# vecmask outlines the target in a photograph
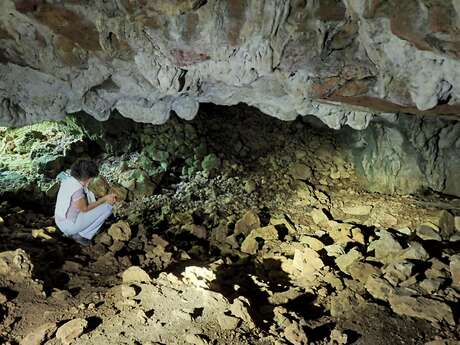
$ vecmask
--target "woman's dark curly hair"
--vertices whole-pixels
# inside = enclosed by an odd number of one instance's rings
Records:
[[[70,174],[75,178],[80,181],[95,177],[99,175],[99,169],[97,165],[94,161],[86,159],[80,159],[78,160],[72,164]]]

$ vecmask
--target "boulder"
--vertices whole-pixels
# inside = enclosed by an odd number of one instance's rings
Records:
[[[423,245],[418,242],[412,241],[413,242],[409,242],[408,247],[402,251],[396,259],[397,260],[414,260],[425,261],[429,259],[429,255],[425,249],[424,249]]]
[[[29,257],[26,252],[22,249],[18,249],[14,251],[8,251],[0,253],[0,275],[8,275],[8,279],[12,281],[21,281],[27,278],[32,278],[33,265]]]
[[[347,253],[342,255],[335,259],[335,262],[341,271],[347,274],[350,274],[348,269],[354,262],[359,261],[363,259],[363,256],[355,247],[348,252]]]
[[[53,336],[57,329],[57,324],[53,322],[49,322],[40,326],[31,332],[27,334],[24,338],[20,343],[20,345],[41,345],[48,340]]]
[[[99,198],[107,194],[110,188],[110,186],[107,181],[103,176],[98,176],[94,178],[93,178],[88,188],[95,194],[96,198]]]
[[[117,201],[123,201],[127,199],[128,194],[128,190],[122,186],[117,184],[115,184],[111,186],[108,192],[110,194],[115,194],[117,198]]]
[[[454,317],[451,308],[445,303],[435,300],[423,297],[418,297],[404,296],[393,294],[388,299],[391,307],[394,312],[400,315],[408,316],[427,320],[433,322],[438,322],[445,321],[451,325],[455,325]]]
[[[235,227],[234,234],[237,235],[239,234],[248,235],[253,229],[260,228],[261,224],[260,225],[260,220],[257,214],[253,211],[249,211],[244,214],[242,218],[236,222]]]
[[[241,321],[242,320],[238,318],[230,315],[220,314],[217,317],[218,322],[222,330],[232,330],[236,329],[239,325]]]
[[[300,163],[295,163],[290,166],[289,170],[289,174],[295,179],[300,180],[310,180],[312,177],[312,171],[310,167],[304,164]]]
[[[354,216],[365,216],[369,215],[373,208],[373,206],[369,205],[357,205],[355,206],[347,206],[342,208],[342,211],[347,214]]]
[[[443,210],[433,214],[429,215],[427,224],[431,223],[435,225],[439,230],[439,232],[443,240],[449,240],[450,236],[454,234],[456,230],[455,223],[455,218],[449,211]]]
[[[230,306],[230,310],[233,315],[241,319],[248,325],[251,327],[255,327],[254,321],[252,319],[249,312],[250,303],[249,302],[245,297],[239,296],[240,297],[236,298]]]
[[[439,232],[439,227],[437,231],[431,226],[429,224],[425,223],[420,225],[416,228],[416,232],[417,236],[423,240],[429,241],[427,240],[439,241],[443,241]]]
[[[436,258],[431,258],[429,261],[431,265],[425,272],[425,276],[430,279],[442,278],[447,279],[451,277],[450,272],[449,264],[447,264],[443,262]]]
[[[366,290],[375,298],[380,300],[387,301],[388,301],[389,297],[394,294],[395,290],[394,289],[387,281],[381,278],[373,276],[369,276],[369,277],[365,285]]]
[[[317,238],[310,236],[304,235],[300,237],[299,242],[306,245],[310,248],[316,251],[319,251],[323,249],[324,248],[324,244],[319,240]]]
[[[419,283],[420,287],[425,290],[428,294],[432,294],[438,291],[445,280],[444,279],[437,278],[433,279],[425,279]]]
[[[125,242],[130,240],[132,235],[131,229],[129,224],[126,222],[121,220],[109,227],[108,233],[112,238],[115,241],[120,241]]]
[[[356,261],[347,266],[347,270],[348,274],[350,274],[352,278],[364,284],[365,284],[370,276],[379,276],[381,272],[380,269],[368,263]]]
[[[208,288],[210,282],[216,279],[216,275],[210,270],[204,267],[188,266],[182,274],[184,282],[191,285],[202,288]]]
[[[325,212],[323,210],[319,209],[314,209],[310,212],[310,216],[312,217],[314,223],[320,225],[318,224],[323,224],[329,221],[329,219]]]
[[[296,274],[296,270],[301,273],[298,274],[309,281],[313,280],[316,276],[318,271],[325,266],[317,252],[309,248],[306,248],[301,251],[296,249],[294,253],[294,256],[292,264],[295,270],[291,273]]]
[[[123,284],[138,283],[150,283],[151,279],[149,275],[141,268],[137,266],[132,266],[124,271],[122,274],[122,278]]]
[[[187,228],[191,234],[201,239],[206,239],[207,237],[207,231],[205,227],[202,225],[192,224],[187,227]]]
[[[403,248],[397,240],[387,231],[381,230],[379,239],[370,243],[368,247],[368,251],[374,250],[376,259],[384,262],[387,261],[392,261],[396,256],[400,254]]]
[[[162,174],[157,174],[159,175],[153,177],[153,180],[149,177],[147,173],[140,169],[134,169],[120,173],[118,180],[121,185],[122,186],[130,191],[135,199],[144,197],[152,195],[156,188],[157,184],[161,178]],[[153,182],[155,179],[156,183]]]
[[[388,266],[383,269],[385,279],[389,281],[393,286],[395,286],[402,282],[407,280],[412,274],[415,265],[413,263],[406,261],[400,261],[402,262],[397,262],[389,264]]]
[[[452,280],[452,286],[460,288],[460,254],[456,254],[458,255],[451,256],[450,259],[450,266],[449,264]]]
[[[261,240],[265,241],[278,239],[278,230],[272,225],[252,230],[250,234],[245,238],[241,246],[241,251],[248,254],[256,254],[259,248],[259,243]]]
[[[64,345],[69,345],[76,339],[82,335],[84,331],[88,324],[86,320],[81,318],[77,318],[67,322],[58,329],[56,333],[56,338],[60,340]]]

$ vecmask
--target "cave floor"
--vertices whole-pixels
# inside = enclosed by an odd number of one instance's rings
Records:
[[[201,235],[203,226],[186,224],[158,224],[150,231],[143,225],[133,226],[127,239],[118,231],[107,232],[110,227],[121,229],[119,219],[114,216],[89,247],[83,247],[60,234],[49,215],[7,201],[1,204],[2,229],[0,233],[0,266],[2,309],[1,335],[3,343],[17,344],[29,333],[28,344],[59,344],[64,335],[53,332],[70,320],[84,320],[85,328],[68,331],[77,334],[76,344],[320,344],[422,344],[437,339],[439,344],[453,344],[458,337],[458,288],[454,286],[449,265],[459,248],[459,241],[442,239],[444,228],[435,225],[445,214],[446,204],[455,209],[455,203],[411,197],[392,197],[360,191],[356,194],[331,191],[326,195],[331,205],[353,205],[343,207],[348,213],[332,214],[320,208],[291,204],[290,208],[275,211],[248,212],[237,220],[232,233],[249,231],[241,244],[226,231],[221,243],[218,234],[213,238]],[[126,271],[139,265],[150,278],[147,282],[138,271],[126,279]],[[417,224],[431,224],[413,231]],[[30,334],[42,340],[34,343]],[[177,232],[179,225],[187,230]]]

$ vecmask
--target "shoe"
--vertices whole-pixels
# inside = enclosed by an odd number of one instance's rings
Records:
[[[83,246],[89,246],[91,244],[91,240],[84,238],[81,236],[77,234],[76,235],[72,235],[71,238],[78,243]]]

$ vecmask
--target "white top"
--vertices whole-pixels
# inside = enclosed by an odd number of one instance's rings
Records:
[[[62,181],[60,187],[57,197],[56,205],[55,210],[55,219],[66,219],[66,215],[71,203],[71,199],[73,194],[78,190],[83,188],[82,184],[76,179],[70,175],[67,175]]]

